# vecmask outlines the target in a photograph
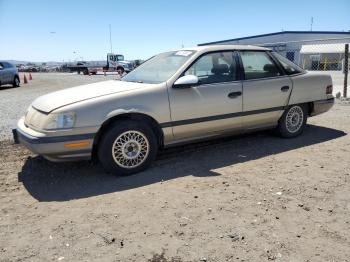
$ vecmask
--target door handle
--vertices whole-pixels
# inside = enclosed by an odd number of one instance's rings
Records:
[[[289,86],[283,86],[282,88],[281,86],[281,91],[284,92],[288,91],[289,90]]]
[[[239,92],[232,92],[228,94],[228,97],[232,99],[233,98],[235,98],[242,95],[242,92],[238,91]]]

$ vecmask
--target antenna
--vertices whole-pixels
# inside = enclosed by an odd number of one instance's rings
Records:
[[[111,24],[109,24],[109,29],[110,43],[110,47],[111,53],[113,53],[112,50],[112,44],[111,31]]]
[[[311,20],[310,31],[314,30],[313,29],[313,24],[314,20],[313,22],[313,17],[311,17]]]

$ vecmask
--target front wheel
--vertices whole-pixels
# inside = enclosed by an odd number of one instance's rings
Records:
[[[146,124],[142,122],[130,120],[125,120],[121,121],[118,121],[105,132],[98,147],[98,157],[104,168],[109,172],[119,175],[130,175],[144,170],[151,165],[156,156],[158,147],[157,144],[157,140],[155,135],[151,128]]]
[[[277,131],[280,136],[287,138],[295,137],[301,134],[306,124],[307,118],[307,106],[305,105],[292,105],[287,108],[278,122]]]

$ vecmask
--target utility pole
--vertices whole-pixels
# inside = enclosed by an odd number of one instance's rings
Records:
[[[310,31],[314,30],[313,29],[313,17],[311,17],[311,22]]]
[[[109,29],[110,43],[110,49],[111,53],[113,53],[112,50],[112,43],[111,30],[111,24],[109,24]]]
[[[348,78],[349,64],[348,66],[349,54],[349,44],[345,44],[344,62],[344,80],[343,97],[346,98],[347,98],[347,90]]]

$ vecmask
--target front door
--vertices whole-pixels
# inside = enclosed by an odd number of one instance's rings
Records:
[[[292,88],[292,82],[288,76],[284,75],[280,68],[274,62],[267,52],[255,51],[241,51],[240,54],[244,71],[243,92],[243,125],[245,129],[250,129],[261,128],[275,125],[280,117],[283,113],[284,108],[287,104]]]
[[[242,109],[242,84],[237,77],[237,66],[235,54],[231,51],[225,51],[221,52],[214,52],[205,54],[198,58],[184,73],[184,75],[196,75],[199,79],[201,84],[197,86],[183,89],[169,88],[169,94],[173,131],[174,137],[176,141],[210,136],[220,134],[227,131],[239,130],[242,126],[241,115]]]

